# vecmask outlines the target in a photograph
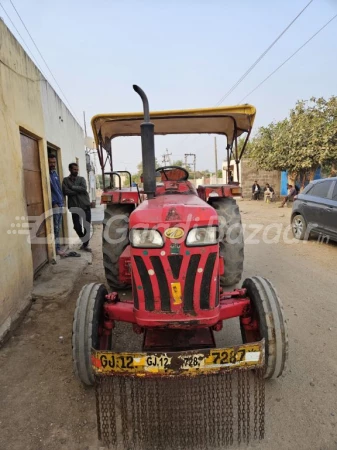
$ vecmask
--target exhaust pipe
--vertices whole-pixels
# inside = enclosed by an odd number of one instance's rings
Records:
[[[144,91],[137,85],[133,85],[133,88],[137,94],[138,93],[141,98],[143,103],[144,115],[144,121],[141,125],[142,156],[143,172],[143,177],[144,191],[147,195],[147,198],[150,199],[155,197],[156,186],[155,165],[155,157],[154,134],[154,124],[150,122],[149,103],[146,95]]]

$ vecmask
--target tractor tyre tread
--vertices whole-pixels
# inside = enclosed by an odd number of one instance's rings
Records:
[[[219,219],[219,228],[220,234],[219,238],[220,256],[224,257],[225,267],[225,274],[220,276],[220,285],[223,287],[235,285],[241,280],[243,270],[244,256],[244,242],[240,211],[235,199],[231,198],[220,198],[218,199],[212,199],[211,205],[217,212]],[[228,237],[235,242],[233,243],[227,241]],[[230,232],[230,236],[228,236],[228,231]]]
[[[114,290],[120,290],[129,288],[131,285],[119,281],[119,260],[122,253],[129,243],[128,232],[128,223],[129,217],[134,208],[132,205],[125,205],[117,204],[115,205],[108,205],[105,210],[103,225],[102,243],[103,253],[103,263],[105,271],[105,274],[109,287]],[[108,242],[107,238],[118,241],[120,242],[112,243]],[[124,218],[114,218],[120,215],[124,216]],[[108,224],[109,229],[106,228]]]
[[[96,310],[102,306],[97,304],[97,299],[103,299],[107,291],[103,284],[91,283],[84,286],[81,290],[78,297],[74,314],[72,334],[72,345],[73,367],[74,373],[85,386],[92,386],[94,383],[94,375],[91,364],[91,348],[93,347],[93,322],[95,321],[97,313],[100,313]],[[98,330],[98,324],[96,323],[94,325]]]
[[[274,287],[270,281],[263,277],[255,276],[245,280],[242,287],[245,288],[258,313],[261,336],[265,338],[266,344],[266,350],[265,354],[266,364],[265,378],[267,379],[280,377],[285,369],[288,356],[288,333],[287,324],[285,319],[283,305]]]

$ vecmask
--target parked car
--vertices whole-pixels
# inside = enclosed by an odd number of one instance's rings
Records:
[[[310,234],[319,234],[332,240],[337,241],[337,177],[323,179],[314,181],[307,185],[303,191],[294,198],[291,220],[293,234],[295,238],[302,240],[308,238]]]

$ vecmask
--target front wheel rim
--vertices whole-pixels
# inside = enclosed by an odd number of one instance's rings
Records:
[[[301,219],[297,218],[293,220],[293,229],[295,237],[300,237],[302,235],[303,229],[303,221]]]

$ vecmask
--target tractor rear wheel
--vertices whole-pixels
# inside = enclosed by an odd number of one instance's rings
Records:
[[[94,384],[94,375],[91,363],[91,349],[104,350],[111,350],[111,336],[107,336],[100,333],[102,324],[104,319],[103,312],[103,305],[105,301],[105,297],[108,292],[103,284],[91,283],[83,287],[77,300],[73,321],[72,344],[73,366],[75,374],[81,381],[85,385],[90,386]]]
[[[265,379],[276,378],[283,373],[288,355],[288,332],[282,304],[275,289],[269,280],[258,276],[245,279],[242,287],[247,289],[247,295],[250,299],[251,303],[251,322],[250,320],[251,329],[246,329],[240,317],[240,322],[242,338],[244,343],[255,342],[265,338],[265,356],[266,364]]]
[[[224,287],[233,285],[239,282],[241,278],[243,270],[244,254],[244,242],[240,211],[238,206],[233,198],[220,198],[218,199],[212,199],[211,205],[217,212],[219,219],[219,238],[220,256],[224,258],[225,267],[225,271],[224,275],[220,276],[220,285]]]
[[[128,230],[128,225],[129,217],[134,208],[132,205],[125,205],[117,204],[115,205],[108,205],[106,208],[103,223],[103,235],[102,239],[103,255],[103,261],[106,279],[111,289],[116,290],[125,289],[131,286],[120,281],[119,276],[119,260],[122,253],[129,243]]]

